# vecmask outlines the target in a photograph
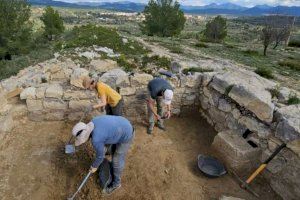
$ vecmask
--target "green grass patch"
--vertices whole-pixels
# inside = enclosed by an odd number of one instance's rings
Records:
[[[255,71],[255,73],[259,74],[259,75],[268,79],[273,79],[274,77],[271,69],[264,67],[258,67]]]
[[[208,68],[204,68],[190,67],[191,68],[186,68],[182,70],[182,73],[187,75],[188,74],[190,73],[193,74],[196,72],[202,73],[207,72],[212,72],[215,70]]]
[[[168,58],[164,56],[161,57],[157,55],[153,55],[155,56],[143,56],[142,59],[142,67],[145,68],[149,62],[150,63],[157,65],[157,66],[165,69],[169,69],[169,68],[171,64],[171,60]]]
[[[260,56],[259,52],[255,50],[248,49],[243,51],[242,50],[243,54],[253,56]]]
[[[288,105],[291,105],[300,104],[300,100],[297,96],[296,94],[290,94],[289,96],[288,103],[287,101]]]
[[[280,60],[279,65],[282,66],[288,67],[293,70],[300,71],[300,60],[296,59],[286,59],[288,60],[281,61]]]
[[[199,42],[195,44],[196,47],[201,48],[208,48],[209,47],[206,43],[202,42]]]
[[[183,53],[183,49],[179,46],[173,46],[169,47],[170,52],[174,53],[181,54]]]

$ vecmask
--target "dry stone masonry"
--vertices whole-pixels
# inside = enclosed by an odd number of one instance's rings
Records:
[[[196,73],[192,75],[178,75],[168,79],[174,88],[173,114],[178,115],[187,108],[197,109],[219,133],[214,139],[213,146],[227,165],[235,170],[250,173],[257,164],[265,159],[283,142],[287,143],[287,147],[269,164],[264,174],[275,191],[285,199],[300,199],[300,150],[300,105],[289,105],[282,104],[291,92],[288,88],[279,88],[278,100],[273,98],[270,91],[278,87],[275,83],[265,79],[252,72],[237,68],[234,70],[230,69],[204,73]],[[153,75],[137,72],[129,74],[122,70],[115,61],[104,59],[94,59],[84,68],[67,58],[56,56],[56,58],[22,70],[17,76],[1,81],[0,86],[0,138],[11,131],[16,124],[19,116],[28,114],[29,119],[36,121],[49,120],[66,120],[75,121],[80,119],[86,107],[92,103],[99,101],[95,92],[81,89],[81,83],[84,76],[90,75],[108,84],[117,90],[123,96],[126,108],[124,113],[130,120],[140,121],[144,120],[147,114],[146,100],[147,96],[147,83],[152,79]],[[18,88],[24,88],[20,95],[21,102],[7,100],[7,93]],[[247,131],[252,133],[245,140],[242,136]],[[95,111],[91,116],[102,114],[102,111]]]

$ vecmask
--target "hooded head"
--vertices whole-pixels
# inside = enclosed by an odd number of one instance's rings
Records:
[[[93,122],[91,122],[87,124],[83,123],[84,122],[79,122],[74,126],[72,131],[72,135],[75,136],[75,146],[78,146],[88,141],[90,135],[94,128],[94,126]]]
[[[167,89],[164,91],[163,98],[163,103],[167,105],[170,105],[172,101],[173,97],[173,91],[169,89]]]

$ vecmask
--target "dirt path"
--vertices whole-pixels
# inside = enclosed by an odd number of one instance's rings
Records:
[[[122,188],[109,197],[102,198],[99,186],[97,184],[97,175],[94,174],[80,194],[77,199],[93,200],[97,199],[126,200],[197,200],[216,199],[223,194],[250,199],[254,199],[251,195],[240,189],[237,183],[228,175],[218,179],[209,179],[203,176],[197,168],[196,158],[199,153],[207,154],[211,153],[209,147],[215,134],[214,130],[202,119],[197,116],[191,116],[187,118],[175,118],[167,122],[168,131],[155,130],[152,136],[147,135],[145,128],[141,125],[136,126],[137,132],[133,145],[128,155],[125,169],[122,180]],[[0,144],[0,196],[2,200],[53,200],[64,199],[74,192],[87,171],[92,161],[93,153],[90,145],[83,145],[74,156],[68,156],[63,153],[64,144],[69,136],[72,125],[62,122],[47,122],[36,123],[23,120],[14,132],[4,138]],[[268,192],[269,189],[258,184],[260,194],[264,192],[263,199],[278,199],[272,192]]]

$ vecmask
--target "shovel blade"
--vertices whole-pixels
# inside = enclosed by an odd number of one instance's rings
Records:
[[[70,144],[67,144],[65,147],[65,153],[67,154],[71,154],[75,153],[75,146]]]

